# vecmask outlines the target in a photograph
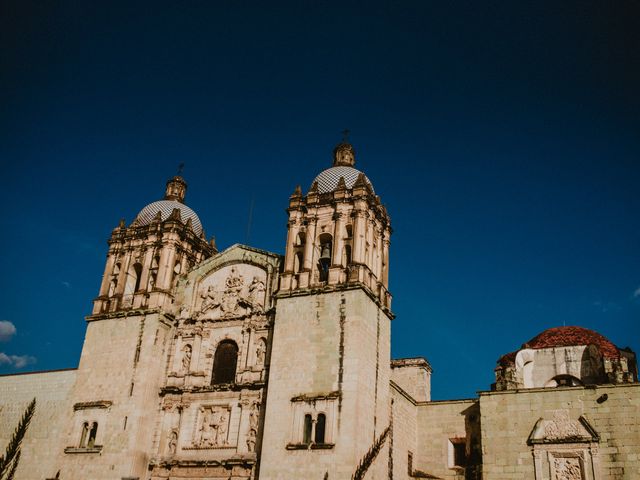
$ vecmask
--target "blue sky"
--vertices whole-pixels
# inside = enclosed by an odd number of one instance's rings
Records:
[[[1,239],[4,273],[0,278],[1,304],[0,323],[0,373],[76,367],[92,300],[98,293],[110,231],[123,216],[130,223],[142,206],[162,197],[165,181],[184,161],[188,204],[199,214],[208,236],[215,235],[221,249],[238,242],[282,253],[285,239],[287,199],[298,183],[306,190],[317,173],[330,165],[332,149],[344,128],[350,128],[358,166],[368,175],[391,214],[393,228],[390,288],[394,296],[393,357],[426,356],[434,368],[433,398],[466,398],[490,387],[496,360],[549,326],[580,325],[601,332],[619,346],[640,351],[639,160],[640,64],[637,2],[190,2],[54,2],[10,1],[0,5],[0,155],[4,179],[0,193],[5,209]]]

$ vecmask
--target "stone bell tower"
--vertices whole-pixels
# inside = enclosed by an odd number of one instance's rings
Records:
[[[217,252],[215,245],[207,243],[201,223],[196,213],[184,204],[187,185],[182,176],[176,176],[167,181],[164,199],[152,203],[143,208],[128,228],[123,221],[113,231],[110,239],[104,275],[98,296],[94,302],[93,315],[136,308],[161,308],[171,303],[173,287],[178,276]]]
[[[367,176],[355,168],[355,150],[344,140],[334,150],[333,166],[321,172],[315,179],[305,196],[298,186],[289,201],[289,219],[284,269],[277,297],[260,473],[261,480],[299,478],[336,479],[349,478],[375,443],[385,436],[390,425],[389,410],[391,296],[388,290],[390,219]],[[380,475],[387,471],[386,460],[375,463]]]
[[[122,220],[110,237],[105,270],[98,297],[94,301],[92,314],[87,317],[87,329],[75,383],[72,392],[66,435],[61,438],[62,448],[59,467],[61,478],[76,480],[87,478],[109,480],[116,478],[143,479],[146,475],[156,421],[159,388],[163,381],[167,355],[176,324],[174,299],[176,282],[179,277],[216,252],[215,245],[207,243],[199,217],[183,203],[187,185],[182,177],[176,176],[167,181],[165,197],[144,207],[128,227]]]

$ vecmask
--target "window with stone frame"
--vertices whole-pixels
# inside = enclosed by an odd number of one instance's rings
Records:
[[[450,438],[448,444],[449,448],[448,457],[448,464],[449,468],[462,468],[466,467],[467,463],[466,446],[466,438],[462,437],[456,438]]]
[[[330,449],[334,447],[333,441],[335,425],[333,423],[336,414],[337,404],[336,400],[337,392],[332,392],[331,394],[314,397],[301,396],[292,398],[292,412],[293,418],[291,436],[291,441],[287,444],[286,449]]]

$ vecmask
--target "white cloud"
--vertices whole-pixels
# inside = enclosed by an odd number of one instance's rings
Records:
[[[640,287],[639,287],[634,291],[633,296],[635,298],[640,298]]]
[[[61,282],[63,286],[64,286],[68,289],[72,288],[71,287],[71,286],[70,282],[66,281],[63,281]]]
[[[14,367],[18,369],[36,363],[36,358],[32,356],[28,355],[8,355],[0,351],[0,365],[9,365]]]
[[[0,320],[0,341],[7,341],[11,339],[16,333],[16,327],[12,322],[4,320]]]

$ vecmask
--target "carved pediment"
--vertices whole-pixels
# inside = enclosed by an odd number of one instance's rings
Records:
[[[528,439],[527,444],[562,443],[599,442],[599,436],[584,416],[581,416],[575,420],[570,418],[568,410],[558,410],[550,411],[546,418],[540,418],[536,423]]]

